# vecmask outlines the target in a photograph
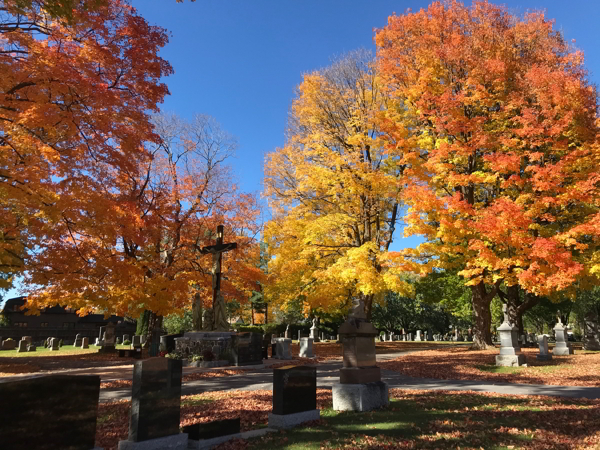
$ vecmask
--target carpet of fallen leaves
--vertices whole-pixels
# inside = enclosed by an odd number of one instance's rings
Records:
[[[218,450],[283,449],[293,443],[304,443],[308,448],[356,450],[413,449],[435,449],[458,448],[465,449],[498,448],[544,450],[551,449],[571,450],[600,448],[600,400],[577,399],[537,396],[519,396],[469,391],[434,391],[390,389],[390,408],[366,413],[326,413],[321,420],[306,425],[310,433],[300,429],[270,434],[249,442],[238,439],[217,447]],[[252,391],[222,391],[182,397],[181,426],[240,416],[242,431],[265,427],[272,407],[272,392],[265,390]],[[127,438],[130,401],[99,404],[96,445],[109,450],[116,449],[119,440]],[[331,390],[317,389],[318,409],[331,409]]]
[[[74,353],[53,354],[49,352],[42,353],[38,356],[5,357],[6,352],[3,352],[0,357],[0,376],[7,376],[45,371],[51,371],[67,369],[80,369],[102,367],[131,364],[134,358],[119,358],[117,354],[85,353]]]
[[[192,424],[241,417],[241,430],[246,431],[266,426],[268,419],[268,414],[272,409],[272,392],[265,390],[258,390],[254,391],[220,391],[182,397],[181,416],[181,427]],[[96,437],[96,445],[107,450],[116,450],[119,440],[127,439],[129,422],[130,400],[121,401],[99,404]],[[317,407],[321,409],[330,408],[332,404],[331,391],[323,389],[317,389]]]
[[[446,347],[446,344],[427,342],[409,342],[396,341],[392,342],[376,342],[376,353],[381,354],[398,353],[408,351],[416,351]],[[334,359],[338,359],[342,357],[342,344],[333,342],[322,342],[313,344],[313,350],[315,354],[317,362],[326,361]],[[295,359],[299,354],[299,344],[294,343],[290,346],[292,355]]]
[[[539,361],[535,358],[539,351],[532,349],[523,349],[527,359],[527,367],[513,368],[495,368],[495,357],[498,353],[498,349],[479,351],[470,350],[465,348],[450,348],[442,350],[433,350],[418,352],[402,355],[391,361],[379,363],[379,366],[383,369],[396,371],[409,376],[423,378],[466,380],[473,380],[527,384],[561,385],[600,387],[600,352],[592,353],[582,353],[561,357],[555,357],[550,361]]]

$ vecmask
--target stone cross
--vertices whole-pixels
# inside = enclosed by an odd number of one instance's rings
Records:
[[[213,259],[212,276],[213,300],[212,304],[213,314],[213,318],[212,329],[218,331],[227,331],[229,327],[226,317],[224,300],[220,291],[222,274],[221,270],[222,254],[224,252],[232,250],[237,248],[237,243],[223,243],[224,225],[217,226],[216,245],[208,246],[199,249],[201,254],[212,254]],[[204,324],[205,329],[208,324]]]

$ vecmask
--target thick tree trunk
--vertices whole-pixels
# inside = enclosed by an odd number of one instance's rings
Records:
[[[473,343],[472,348],[477,350],[486,349],[492,344],[491,325],[491,319],[490,304],[497,291],[497,285],[493,287],[489,293],[486,289],[485,284],[482,282],[478,284],[471,286],[472,294],[472,303],[475,322],[473,333]]]
[[[500,290],[497,291],[503,301],[507,304],[507,312],[511,323],[517,326],[519,330],[518,332],[520,336],[524,334],[523,318],[523,314],[528,310],[535,306],[539,301],[539,297],[526,293],[525,292],[523,300],[521,297],[521,288],[517,285],[507,287],[505,294]]]
[[[367,319],[367,321],[371,322],[372,310],[374,295],[372,294],[368,295],[360,294],[360,298],[363,300],[364,304],[364,308]]]

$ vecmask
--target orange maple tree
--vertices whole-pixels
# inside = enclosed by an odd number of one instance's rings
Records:
[[[576,280],[598,281],[599,204],[597,95],[583,68],[583,53],[572,48],[541,12],[527,13],[523,18],[515,17],[504,7],[476,0],[469,8],[456,1],[435,2],[426,9],[390,17],[387,26],[376,33],[381,84],[396,102],[380,115],[382,128],[390,134],[389,151],[397,154],[408,167],[404,199],[411,206],[407,217],[408,233],[421,234],[428,239],[412,255],[427,258],[429,267],[458,268],[472,290],[473,314],[476,320],[475,345],[482,348],[491,342],[489,304],[500,288],[518,286],[533,295],[546,295],[567,290]]]
[[[27,271],[29,281],[39,286],[52,285],[53,277],[62,275],[75,260],[82,263],[79,277],[99,270],[96,252],[107,242],[116,242],[119,232],[114,225],[120,223],[134,224],[139,216],[135,198],[127,188],[149,157],[143,146],[145,141],[157,141],[148,112],[155,110],[169,90],[159,79],[172,72],[170,65],[157,54],[167,41],[167,34],[162,28],[151,26],[124,1],[112,0],[90,10],[85,1],[77,2],[68,21],[47,10],[43,1],[19,2],[9,0],[3,2],[0,20],[0,69],[2,73],[0,84],[0,268],[11,273]],[[91,279],[88,292],[101,289]],[[72,294],[86,296],[85,292],[74,288]]]

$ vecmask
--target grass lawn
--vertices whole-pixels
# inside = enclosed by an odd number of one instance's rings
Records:
[[[99,347],[91,346],[87,349],[82,349],[79,347],[74,347],[70,345],[66,345],[59,348],[59,350],[51,351],[50,349],[38,346],[35,352],[28,352],[18,353],[17,350],[7,350],[0,352],[0,357],[49,357],[69,355],[76,355],[94,353],[98,352]]]
[[[382,362],[378,365],[383,369],[396,371],[409,376],[424,378],[468,380],[530,384],[563,385],[577,386],[600,387],[600,352],[589,352],[575,349],[576,354],[568,356],[555,357],[550,361],[539,361],[535,358],[539,350],[530,348],[523,349],[527,362],[527,367],[495,367],[495,356],[499,353],[498,348],[484,351],[476,351],[465,348],[439,348],[426,351],[418,351],[401,356],[391,361]]]
[[[237,440],[216,447],[221,450],[309,449],[313,450],[334,449],[454,449],[595,449],[600,445],[600,400],[573,399],[533,396],[514,396],[468,392],[419,391],[394,389],[390,390],[390,406],[385,409],[366,413],[336,412],[331,409],[331,390],[317,389],[317,400],[322,419],[304,427],[270,434],[250,441]],[[272,392],[256,391],[212,392],[182,398],[181,425],[240,417],[242,431],[265,427],[272,404]],[[112,450],[116,448],[119,439],[126,439],[130,402],[122,401],[99,405],[96,445]]]

